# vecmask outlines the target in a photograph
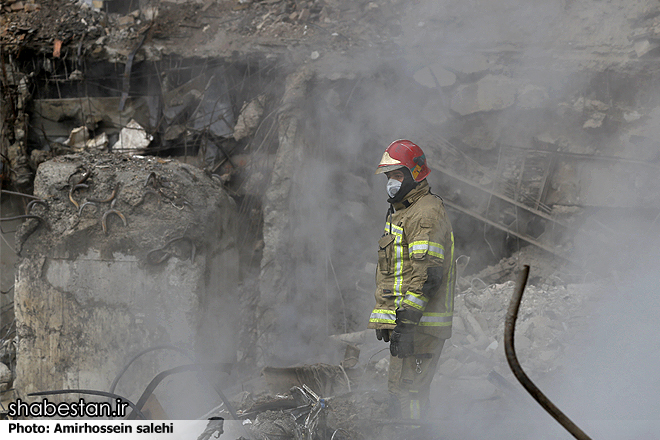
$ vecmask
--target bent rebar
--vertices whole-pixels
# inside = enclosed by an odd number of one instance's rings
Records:
[[[70,189],[68,195],[69,199],[74,205],[79,210],[79,203],[73,199],[73,192],[78,188],[88,188],[88,185],[84,184],[91,175],[92,171],[91,169],[85,172],[78,181],[74,184],[70,184]],[[73,175],[73,174],[72,173],[67,180],[68,183]]]
[[[45,223],[45,221],[41,216],[30,214],[26,215],[21,215],[10,217],[0,218],[0,221],[10,221],[20,219],[24,219],[35,218]]]
[[[87,206],[92,206],[96,207],[97,211],[99,209],[98,205],[96,203],[89,201],[82,204],[79,209],[79,216],[81,216],[84,208]]]
[[[147,262],[152,265],[156,265],[160,264],[164,262],[172,256],[172,254],[160,248],[149,251],[146,256]],[[159,252],[163,254],[158,258],[151,257],[155,254]]]
[[[128,399],[122,396],[112,393],[101,391],[85,389],[70,389],[68,390],[54,390],[37,392],[29,393],[28,396],[41,396],[63,394],[83,394],[96,395],[100,396],[113,398],[120,399],[128,404],[133,410],[132,414],[134,413],[142,418],[146,420],[146,418],[137,406]]]
[[[505,339],[505,352],[508,363],[513,373],[521,384],[536,401],[559,423],[571,434],[578,440],[590,440],[592,439],[576,425],[540,391],[523,370],[516,356],[514,344],[514,337],[515,325],[522,297],[529,275],[529,265],[525,265],[520,274],[516,288],[513,295],[506,315],[504,341]]]
[[[47,208],[48,210],[48,205],[46,201],[42,200],[40,200],[34,199],[36,200],[31,200],[27,205],[25,210],[25,214],[28,215],[29,215],[31,208],[36,204],[41,204]]]
[[[88,188],[88,184],[79,183],[75,185],[72,185],[68,193],[69,199],[74,205],[78,210],[79,206],[79,203],[75,200],[73,198],[73,194],[77,188]]]
[[[196,246],[194,241],[190,238],[185,236],[181,236],[172,239],[167,242],[163,247],[151,250],[147,253],[146,257],[149,264],[156,265],[163,263],[173,255],[175,255],[167,250],[172,244],[178,241],[187,241],[191,246],[191,252],[190,261],[194,264],[196,253]],[[152,257],[158,253],[163,253],[159,258]]]
[[[196,252],[196,247],[195,243],[190,237],[182,236],[181,237],[177,237],[172,239],[165,244],[162,249],[163,250],[167,248],[172,244],[178,241],[187,241],[190,243],[191,247],[191,256],[190,258],[192,263],[194,263]]]
[[[91,176],[92,170],[85,170],[84,167],[80,167],[82,168],[78,168],[67,178],[67,183],[68,183],[72,186],[73,186],[84,183]],[[75,184],[71,184],[71,179],[77,172],[81,170],[82,169],[83,173],[81,177]]]
[[[100,199],[88,198],[89,201],[97,203],[106,203],[110,202],[114,200],[117,194],[120,184],[121,183],[117,182],[111,194],[108,198],[104,199]]]
[[[15,195],[31,199],[44,201],[43,200],[43,199],[37,196],[27,194],[13,191],[6,190],[2,189],[1,191],[0,189],[0,193],[10,194],[11,195]]]
[[[108,235],[107,222],[107,218],[110,214],[114,214],[118,216],[122,221],[125,228],[127,226],[127,222],[125,216],[119,211],[114,209],[110,209],[103,214],[102,219],[102,227],[104,234]]]
[[[157,175],[153,170],[152,172],[150,172],[145,181],[143,187],[146,188],[150,186],[155,189],[158,189],[160,185],[159,184],[160,182]]]

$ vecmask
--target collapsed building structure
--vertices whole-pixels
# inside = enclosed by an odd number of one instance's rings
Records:
[[[186,349],[186,355],[164,351],[141,359],[135,372],[121,379],[116,392],[131,394],[155,375],[186,358],[232,367],[221,374],[289,366],[296,362],[339,364],[344,346],[328,348],[327,336],[362,331],[372,298],[374,236],[378,238],[384,206],[372,171],[384,144],[395,138],[412,138],[426,151],[433,170],[432,185],[452,214],[462,275],[453,342],[443,355],[442,376],[475,378],[475,399],[489,399],[501,391],[502,353],[501,328],[506,292],[523,255],[530,259],[540,307],[526,315],[523,345],[539,354],[528,361],[539,374],[555,370],[562,343],[580,327],[572,321],[589,289],[573,286],[609,274],[614,262],[601,249],[625,247],[630,235],[617,223],[631,220],[653,232],[660,203],[657,178],[657,24],[660,6],[647,0],[622,5],[556,1],[532,8],[460,2],[228,1],[139,3],[116,1],[77,3],[54,1],[5,3],[2,19],[2,187],[37,197],[39,204],[18,196],[3,196],[3,216],[37,216],[3,223],[17,235],[4,234],[2,290],[3,355],[16,396],[47,389],[110,388],[113,375],[134,354],[159,345]],[[181,387],[174,382],[158,398],[169,417],[195,417],[206,412],[217,395],[198,407],[175,401]],[[362,333],[355,339],[369,355],[367,379],[384,371]],[[327,375],[349,389],[354,373],[334,368]],[[553,295],[571,296],[561,321]],[[314,404],[314,394],[304,390],[296,403]],[[384,401],[375,400],[373,415],[382,415]],[[511,19],[517,32],[505,32],[501,24]],[[603,256],[591,266],[586,257],[595,253]],[[16,259],[16,275],[5,275]],[[342,427],[356,435],[361,431],[352,425]],[[309,384],[317,395],[327,388]],[[191,400],[204,393],[194,388]]]

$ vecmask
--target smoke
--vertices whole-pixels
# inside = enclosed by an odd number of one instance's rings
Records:
[[[364,329],[372,298],[352,285],[365,265],[375,260],[375,245],[386,209],[384,183],[372,174],[381,152],[393,139],[406,138],[418,143],[431,158],[451,167],[455,159],[436,139],[468,139],[475,127],[482,127],[484,143],[506,142],[525,147],[533,146],[534,138],[548,133],[561,139],[554,148],[583,153],[608,153],[617,144],[620,125],[613,124],[603,130],[590,132],[583,127],[591,115],[572,104],[585,97],[607,102],[610,119],[619,111],[612,108],[615,96],[601,83],[600,64],[584,70],[589,55],[573,50],[575,43],[631,49],[625,36],[631,29],[629,20],[645,1],[617,10],[616,5],[569,1],[523,3],[514,0],[506,2],[405,2],[406,13],[401,20],[402,34],[397,40],[401,56],[387,60],[364,57],[360,79],[330,80],[332,70],[316,79],[309,128],[319,136],[308,141],[312,147],[295,198],[296,295],[291,310],[305,310],[307,314],[291,313],[299,332],[291,341],[302,342],[286,354],[304,361],[312,351],[308,331],[321,334]],[[648,239],[649,228],[640,228],[635,215],[616,225],[617,230],[635,229],[644,233],[622,239],[635,245],[625,253],[620,245],[621,237],[610,239],[614,246],[594,247],[592,234],[575,237],[572,253],[587,262],[590,273],[601,281],[587,315],[587,326],[576,341],[570,341],[562,368],[550,378],[541,378],[542,389],[565,413],[595,438],[646,438],[655,431],[660,383],[656,377],[660,340],[653,324],[660,314],[658,299],[657,253],[636,246]],[[458,404],[436,394],[437,418],[446,423],[446,432],[469,438],[509,439],[516,438],[555,439],[571,437],[525,394],[512,400],[489,404],[487,395],[474,405],[467,396]],[[472,84],[487,73],[503,75],[543,90],[541,102],[534,108],[509,108],[502,111],[477,113],[461,119],[450,110],[451,96],[461,84]],[[439,63],[457,73],[458,83],[440,90],[426,88],[412,78],[420,68]],[[488,253],[481,226],[461,230],[462,225],[455,225],[466,254]],[[485,166],[497,166],[497,154],[466,142],[458,147],[464,154],[479,155]],[[606,200],[613,189],[596,184],[590,193],[591,200]],[[632,206],[619,203],[629,193],[619,192],[610,214]],[[451,397],[458,399],[467,381],[442,386],[454,389]],[[441,191],[452,191],[432,172],[430,183]],[[476,57],[487,65],[474,71],[464,66]],[[432,104],[437,108],[435,124],[422,112]],[[573,199],[564,194],[564,204],[584,204],[585,200]],[[598,222],[612,224],[612,216],[601,212]],[[581,165],[567,158],[564,163],[579,169]],[[576,178],[589,179],[588,172]],[[300,307],[304,302],[318,305]],[[351,210],[351,203],[361,207]]]
[[[558,394],[563,403],[578,419],[585,420],[593,433],[593,438],[613,439],[620,438],[649,438],[658,431],[657,409],[660,405],[660,381],[657,377],[660,359],[656,354],[660,348],[660,336],[655,329],[655,324],[660,316],[659,277],[657,269],[660,262],[657,236],[649,226],[648,222],[641,228],[641,218],[632,216],[626,222],[618,222],[625,232],[628,246],[617,250],[614,259],[602,260],[594,253],[591,257],[604,265],[610,263],[610,274],[605,278],[589,310],[586,330],[571,345],[563,379]]]
[[[598,80],[601,67],[594,61],[591,70],[581,70],[595,55],[572,51],[576,40],[598,48],[601,41],[631,49],[625,34],[633,7],[580,1],[448,1],[392,2],[403,13],[397,21],[402,33],[389,39],[392,46],[377,46],[346,65],[321,57],[314,66],[316,77],[310,81],[300,123],[305,138],[302,165],[291,175],[288,238],[281,254],[283,291],[260,293],[277,318],[277,327],[264,330],[276,332],[271,365],[290,365],[297,362],[334,361],[321,342],[330,334],[364,330],[373,302],[373,265],[386,209],[385,178],[372,175],[384,148],[395,139],[409,139],[419,144],[430,159],[463,175],[499,166],[498,143],[530,147],[540,135],[550,135],[556,149],[603,148],[616,144],[616,127],[593,135],[584,133],[586,97],[610,105],[614,95]],[[643,356],[659,346],[651,328],[656,307],[652,263],[643,270],[619,273],[618,289],[605,289],[594,307],[593,324],[584,334],[585,341],[575,341],[564,370],[545,383],[548,393],[574,420],[587,423],[600,419],[650,418],[657,405],[655,381],[646,387],[644,380],[658,366]],[[562,430],[530,399],[522,396],[522,403],[491,404],[486,400],[463,411],[470,400],[456,406],[438,395],[439,419],[450,420],[448,430],[476,438],[563,438]],[[539,97],[526,107],[514,104],[498,109],[498,100],[463,117],[450,107],[460,86],[472,86],[487,75],[510,78],[516,85],[515,99],[522,97],[520,90],[530,90]],[[505,244],[486,241],[498,237],[476,222],[451,213],[460,253],[470,255],[475,263],[486,254],[503,255]],[[593,240],[576,238],[575,253],[589,259],[595,274],[610,276],[619,248],[597,252],[608,257],[601,263],[593,260],[594,250],[582,244]],[[416,81],[415,74],[423,68],[438,65],[456,77],[453,83],[436,87]],[[435,192],[448,198],[469,196],[448,185],[436,171],[428,178]],[[556,200],[566,203],[569,197],[555,188]],[[651,367],[646,371],[633,370],[637,364]],[[459,390],[467,384],[463,381],[450,385]],[[647,404],[638,413],[633,408],[641,403]],[[620,371],[631,372],[624,380]],[[582,107],[574,105],[582,97]],[[598,184],[590,194],[598,194]]]

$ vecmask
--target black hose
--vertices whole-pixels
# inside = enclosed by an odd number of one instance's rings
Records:
[[[572,435],[579,440],[590,440],[592,439],[576,425],[547,398],[525,373],[517,359],[514,344],[514,337],[515,325],[522,297],[529,275],[529,265],[525,265],[520,274],[519,279],[508,309],[505,322],[505,352],[508,363],[513,373],[522,385],[539,404]]]
[[[128,369],[132,363],[145,354],[153,351],[158,350],[169,349],[177,351],[181,353],[193,362],[194,360],[188,351],[175,346],[170,344],[165,344],[147,348],[141,351],[128,361],[128,362],[117,375],[113,381],[110,388],[109,392],[113,394],[119,381],[123,375]]]
[[[173,374],[191,371],[197,371],[201,372],[210,370],[215,371],[225,368],[231,364],[218,363],[213,364],[192,364],[179,366],[162,372],[155,376],[148,385],[138,401],[136,405],[137,409],[141,410],[145,403],[162,380]],[[222,391],[216,385],[212,383],[215,390],[219,395],[230,413],[234,419],[239,419],[233,407]],[[135,415],[132,413],[126,418],[129,420],[135,419]]]

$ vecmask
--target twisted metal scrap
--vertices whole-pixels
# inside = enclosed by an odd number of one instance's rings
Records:
[[[522,385],[539,404],[572,435],[579,440],[590,440],[592,439],[576,425],[540,391],[523,370],[516,356],[514,345],[514,331],[520,304],[529,274],[530,265],[525,265],[521,273],[507,312],[505,323],[505,352],[508,363],[513,373]]]

